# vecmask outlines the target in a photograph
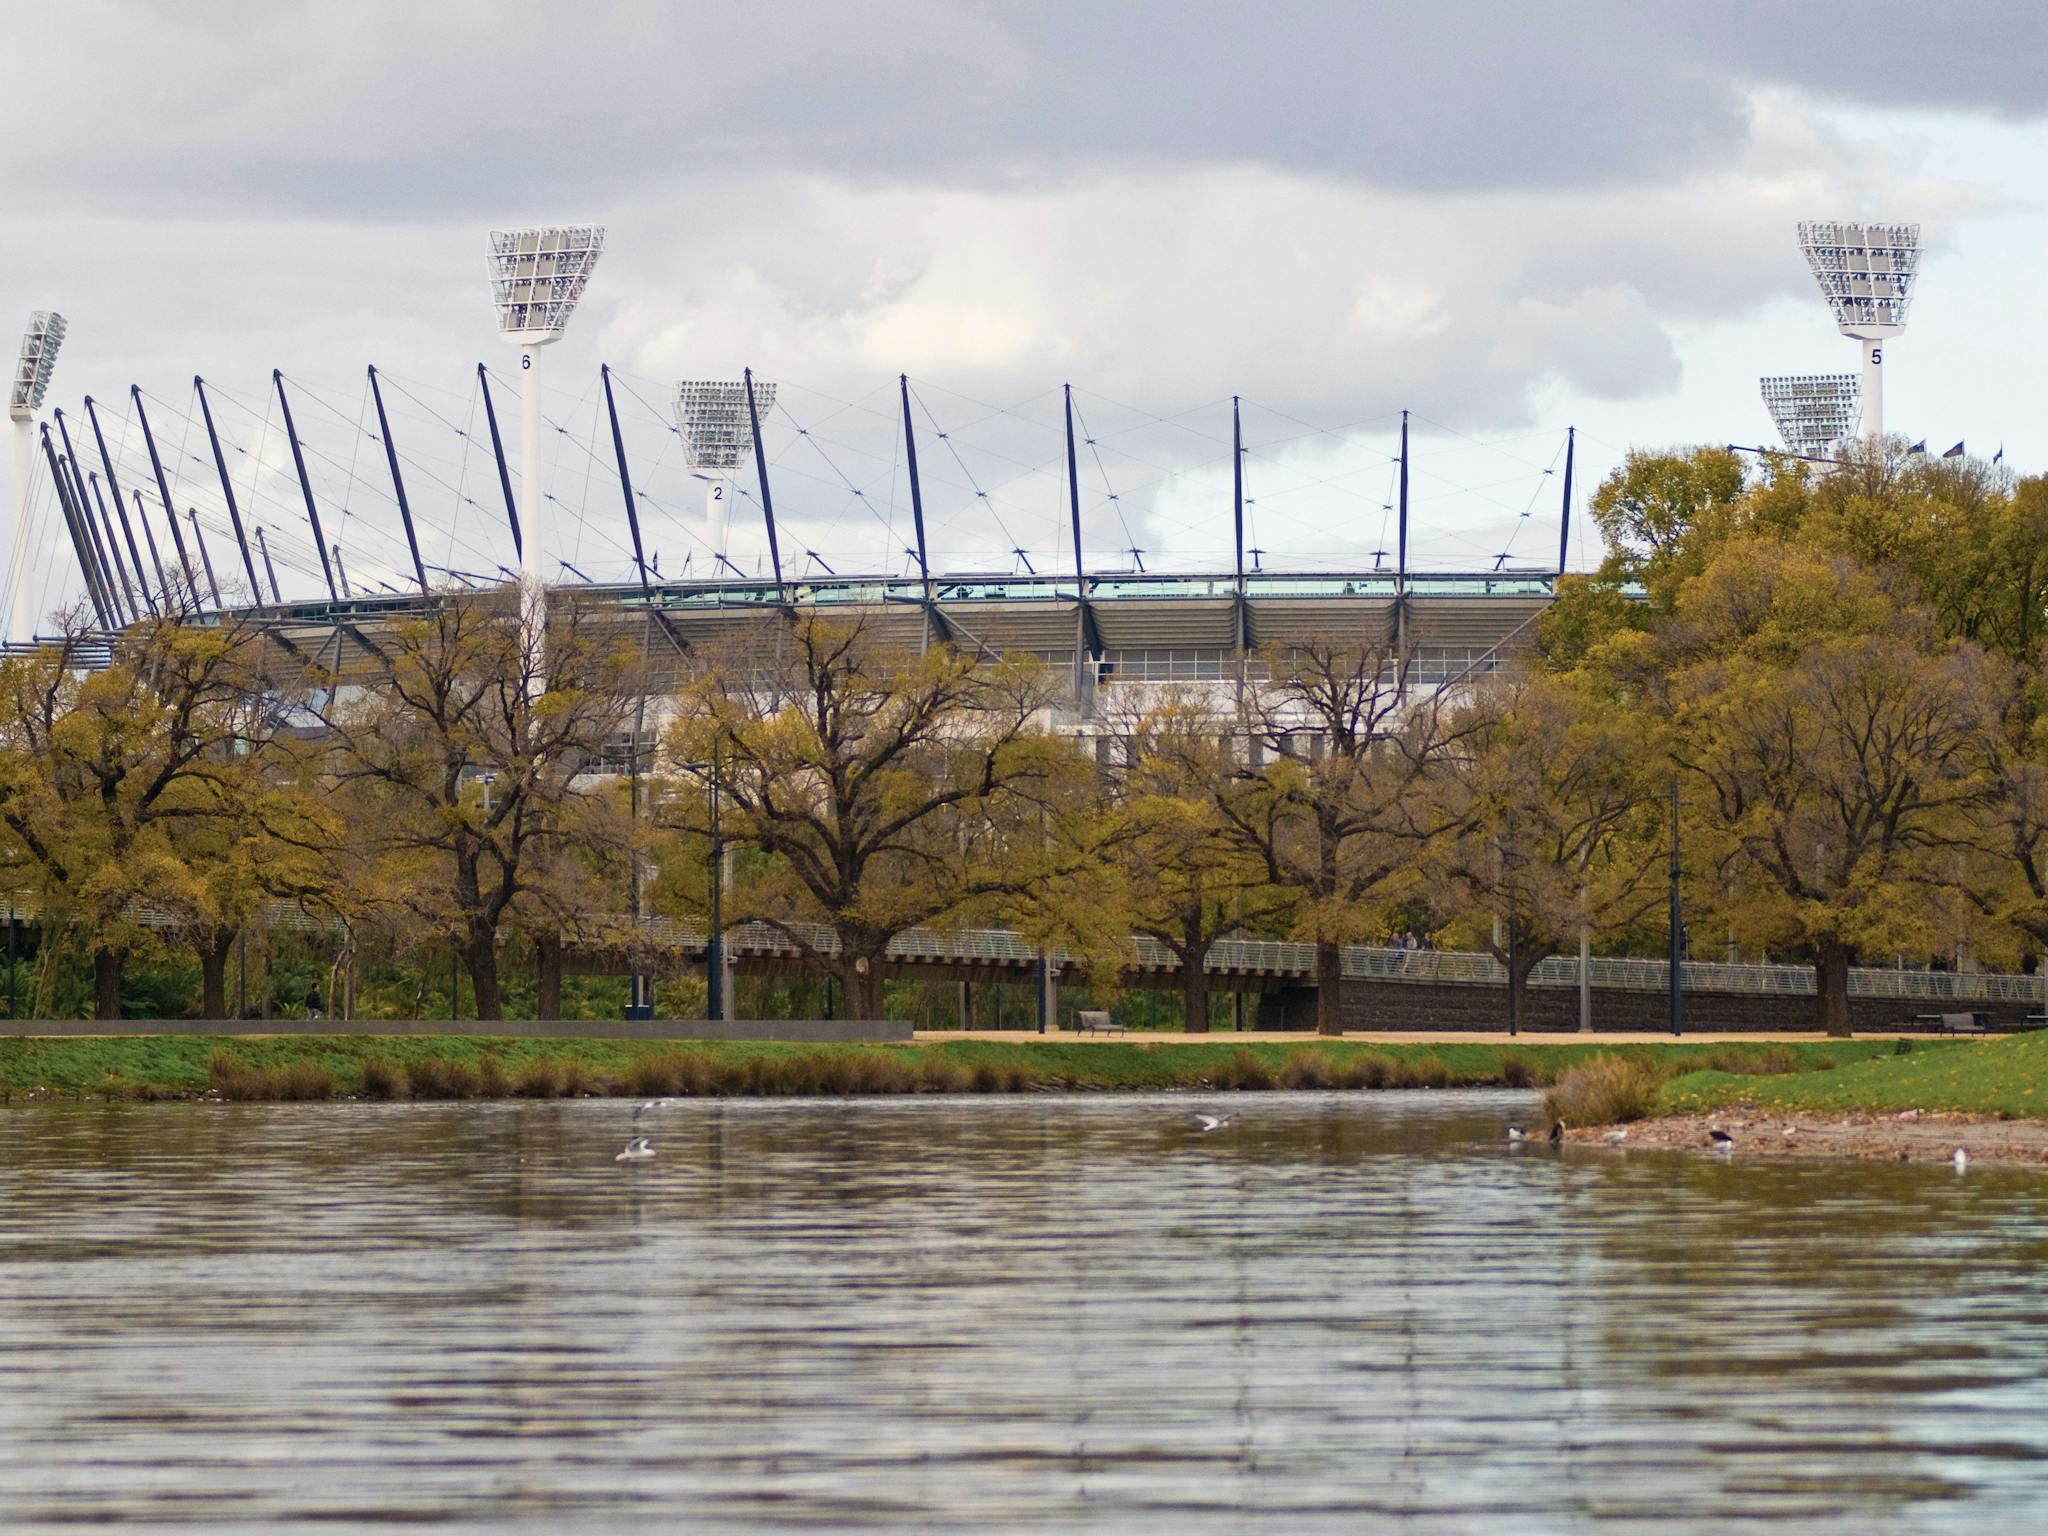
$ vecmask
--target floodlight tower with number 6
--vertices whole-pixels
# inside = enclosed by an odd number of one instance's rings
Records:
[[[745,382],[687,381],[676,385],[673,410],[684,443],[686,465],[691,476],[706,481],[706,541],[715,569],[725,558],[733,474],[753,453]],[[754,388],[757,414],[765,415],[773,407],[777,385],[755,379]]]
[[[545,623],[541,456],[542,406],[539,349],[561,337],[605,244],[605,229],[592,225],[534,227],[490,232],[490,258],[493,292],[503,337],[519,349],[521,401],[521,611],[531,632],[539,635]]]
[[[1873,443],[1883,443],[1883,344],[1905,328],[1920,248],[1920,225],[1806,221],[1797,225],[1800,246],[1843,335],[1859,340],[1863,351],[1862,404],[1864,435]]]
[[[50,311],[32,311],[23,338],[10,397],[10,416],[14,430],[14,524],[9,541],[9,640],[23,643],[33,639],[34,625],[29,589],[32,561],[29,546],[29,490],[34,449],[32,418],[44,399],[66,328],[63,316]]]

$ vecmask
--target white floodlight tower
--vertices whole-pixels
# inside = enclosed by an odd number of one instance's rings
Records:
[[[14,440],[15,519],[10,540],[8,639],[23,643],[33,639],[34,625],[29,588],[32,563],[29,548],[29,490],[34,450],[32,416],[42,405],[66,328],[63,316],[51,311],[34,311],[29,317],[9,398]]]
[[[605,244],[605,229],[590,224],[525,228],[490,232],[490,261],[493,291],[503,337],[519,348],[521,397],[521,568],[522,612],[533,633],[541,633],[545,618],[542,502],[540,349],[561,337]]]
[[[1842,442],[1854,434],[1858,421],[1860,401],[1859,379],[1854,373],[1765,377],[1760,380],[1762,397],[1787,447],[1795,454],[1815,458],[1832,458]]]
[[[687,468],[691,475],[706,482],[706,541],[715,566],[727,555],[726,536],[734,472],[751,456],[753,445],[745,382],[685,381],[676,386],[673,405],[675,418],[684,442]],[[765,416],[776,398],[776,384],[754,380],[755,409]]]
[[[1863,354],[1862,396],[1864,436],[1881,443],[1883,434],[1883,343],[1904,330],[1919,256],[1919,225],[1804,221],[1797,226],[1800,244],[1842,334],[1860,341]]]

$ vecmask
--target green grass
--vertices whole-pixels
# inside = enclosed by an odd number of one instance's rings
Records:
[[[1738,1046],[1458,1043],[1262,1042],[1231,1036],[1200,1043],[1083,1042],[1057,1039],[967,1040],[928,1046],[657,1042],[458,1036],[332,1036],[284,1037],[149,1036],[0,1040],[0,1101],[29,1097],[194,1098],[213,1092],[260,1098],[265,1080],[283,1084],[290,1069],[311,1066],[325,1073],[336,1094],[394,1097],[687,1093],[750,1094],[1061,1090],[1086,1091],[1211,1090],[1247,1087],[1534,1085],[1548,1083],[1566,1066],[1595,1054],[1647,1059],[1683,1084],[1724,1075],[1696,1071],[1717,1062],[1751,1071],[1843,1063],[1839,1076],[1891,1055],[1891,1042],[1834,1042]],[[1923,1046],[1930,1063],[1951,1048]],[[298,1074],[299,1097],[317,1077]],[[1755,1077],[1728,1077],[1730,1083],[1755,1087]]]
[[[1903,1041],[1885,1045],[1882,1054],[1845,1061],[1837,1071],[1770,1078],[1738,1077],[1710,1070],[1676,1077],[1665,1084],[1658,1108],[1665,1112],[1696,1112],[1716,1109],[1740,1099],[1771,1109],[1794,1111],[1896,1111],[1910,1108],[2012,1117],[2048,1117],[2048,1036],[2036,1035],[1989,1040]]]

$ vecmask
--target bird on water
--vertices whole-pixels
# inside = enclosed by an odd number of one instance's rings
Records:
[[[1965,1171],[1969,1163],[1969,1155],[1963,1147],[1957,1147],[1953,1155],[1953,1163],[1957,1172]]]
[[[1731,1154],[1734,1146],[1734,1138],[1728,1133],[1718,1128],[1709,1130],[1709,1140],[1716,1152],[1722,1154]]]
[[[1563,1142],[1567,1123],[1560,1119],[1553,1123],[1546,1138],[1551,1146],[1560,1146]]]
[[[1610,1145],[1620,1145],[1626,1140],[1628,1133],[1625,1128],[1616,1128],[1604,1133],[1603,1140]]]
[[[644,1102],[637,1106],[633,1112],[634,1118],[638,1118],[648,1112],[654,1110],[666,1109],[675,1105],[678,1101],[672,1098],[664,1097]]]
[[[652,1142],[646,1137],[632,1139],[614,1158],[614,1162],[623,1162],[649,1160],[655,1157],[656,1153]]]
[[[1207,1134],[1223,1129],[1232,1124],[1232,1117],[1228,1116],[1219,1117],[1211,1115],[1197,1113],[1194,1118],[1199,1122],[1202,1133]]]
[[[1526,1133],[1523,1126],[1512,1124],[1507,1127],[1507,1140],[1511,1143],[1523,1143],[1526,1139]]]

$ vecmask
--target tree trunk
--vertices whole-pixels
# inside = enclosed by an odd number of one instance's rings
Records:
[[[498,963],[495,945],[488,937],[473,941],[465,947],[462,958],[471,978],[475,995],[476,1017],[479,1021],[497,1021],[503,1018],[498,975]]]
[[[1821,945],[1815,964],[1817,987],[1818,1016],[1820,1027],[1832,1038],[1849,1038],[1852,1032],[1848,990],[1848,976],[1851,954],[1847,946],[1832,942]]]
[[[537,975],[537,995],[536,1018],[545,1021],[558,1021],[563,1017],[561,1000],[563,967],[562,945],[559,934],[550,933],[535,936]]]
[[[102,1020],[117,1020],[122,1016],[120,995],[122,956],[117,950],[97,948],[93,951],[95,999],[95,1017]]]
[[[876,1020],[882,1018],[882,986],[878,956],[855,956],[839,969],[839,975],[845,1017],[854,1020]]]
[[[1512,994],[1512,1014],[1521,1033],[1528,1033],[1531,1027],[1529,1008],[1529,979],[1537,967],[1555,951],[1548,949],[1534,949],[1518,952],[1509,983]]]
[[[1180,957],[1186,1032],[1205,1033],[1210,1032],[1209,1000],[1205,967],[1206,953],[1198,921],[1191,921],[1186,925]]]
[[[1340,944],[1335,941],[1319,940],[1316,945],[1315,965],[1317,988],[1317,1027],[1319,1035],[1338,1036],[1344,1032],[1342,985],[1342,953]]]
[[[229,1017],[226,995],[226,970],[237,934],[229,932],[216,938],[211,945],[202,947],[199,952],[202,975],[201,1017],[211,1020],[221,1020]]]

